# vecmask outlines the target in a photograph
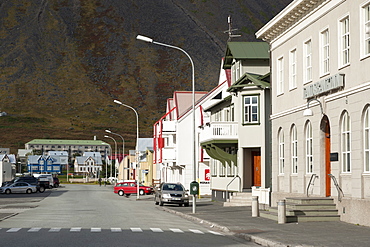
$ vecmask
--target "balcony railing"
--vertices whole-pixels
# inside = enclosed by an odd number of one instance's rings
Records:
[[[204,142],[212,140],[233,140],[237,139],[238,132],[237,124],[239,123],[235,122],[215,122],[213,123],[212,123],[208,126],[204,126],[204,127],[200,132],[200,142]]]

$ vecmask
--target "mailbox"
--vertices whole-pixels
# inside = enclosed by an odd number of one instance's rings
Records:
[[[199,183],[195,181],[194,181],[190,183],[190,194],[193,195],[198,195],[199,193]]]

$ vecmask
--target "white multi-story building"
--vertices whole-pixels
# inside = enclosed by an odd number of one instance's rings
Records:
[[[218,88],[214,89],[215,96],[209,94],[203,105],[204,111],[210,115],[210,120],[204,124],[201,133],[200,144],[210,157],[212,198],[215,200],[224,201],[229,197],[228,193],[239,191],[252,192],[260,197],[260,203],[269,205],[269,196],[271,176],[270,163],[270,122],[268,118],[270,111],[269,57],[268,44],[264,42],[228,42],[223,65],[221,71],[226,75],[223,83]]]
[[[277,200],[295,196],[335,197],[341,220],[362,225],[370,225],[370,133],[370,75],[367,71],[370,67],[370,0],[295,0],[256,33],[257,37],[270,44],[272,73],[272,115],[272,205],[276,205]]]

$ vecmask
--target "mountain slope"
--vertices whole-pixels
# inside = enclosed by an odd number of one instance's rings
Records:
[[[227,16],[232,15],[234,28],[239,28],[243,36],[238,41],[255,41],[254,34],[257,30],[290,2],[289,0],[268,0],[264,1],[246,0],[229,1],[213,0],[204,1],[164,0],[151,1],[143,0],[2,0],[0,6],[0,109],[8,113],[7,117],[0,117],[1,147],[11,147],[14,153],[16,148],[23,148],[26,141],[36,138],[92,139],[94,135],[103,140],[104,128],[122,134],[125,138],[127,147],[133,148],[136,134],[136,120],[133,111],[112,103],[115,98],[139,110],[140,137],[151,137],[152,125],[164,112],[166,99],[172,96],[174,90],[191,90],[191,69],[188,58],[179,51],[138,41],[134,38],[139,34],[151,37],[157,41],[181,47],[189,53],[195,63],[196,83],[196,90],[209,90],[217,84],[220,62],[228,37],[223,31],[227,30]]]

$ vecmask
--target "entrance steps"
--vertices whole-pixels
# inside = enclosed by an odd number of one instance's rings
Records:
[[[225,207],[240,206],[251,206],[252,204],[252,193],[250,192],[233,192],[233,195],[230,195],[230,200],[223,203],[224,208]]]
[[[337,210],[333,198],[305,197],[300,198],[286,198],[286,222],[301,222],[324,221],[340,221],[340,217]],[[260,211],[260,216],[266,218],[278,221],[278,207],[271,207],[265,211]]]

